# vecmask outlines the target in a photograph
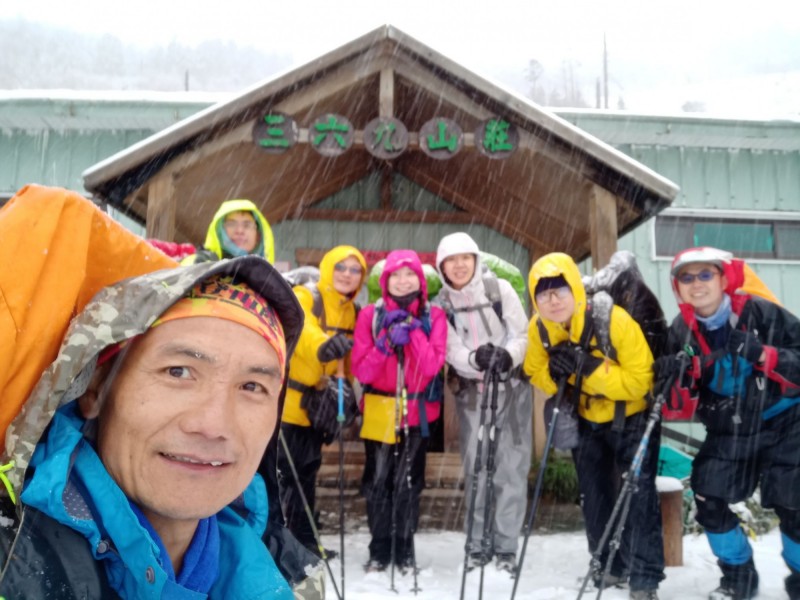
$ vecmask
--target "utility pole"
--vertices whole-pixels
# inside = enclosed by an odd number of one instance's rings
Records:
[[[604,108],[608,109],[609,105],[608,98],[608,54],[607,50],[606,35],[604,31],[603,40],[603,80],[604,102]]]

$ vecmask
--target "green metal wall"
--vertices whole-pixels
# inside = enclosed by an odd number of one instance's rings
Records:
[[[559,111],[560,116],[611,145],[679,185],[680,192],[672,208],[719,210],[723,214],[730,211],[790,212],[800,217],[800,121],[757,121],[684,117],[658,117],[610,113]],[[658,296],[669,319],[677,315],[677,306],[669,281],[669,260],[655,257],[652,219],[622,238],[618,247],[634,252],[647,282]],[[748,262],[791,312],[800,313],[800,261],[753,260]]]

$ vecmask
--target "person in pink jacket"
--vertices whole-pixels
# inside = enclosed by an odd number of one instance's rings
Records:
[[[447,338],[447,323],[444,311],[428,303],[426,282],[419,256],[412,250],[395,250],[388,255],[380,280],[383,298],[361,310],[356,324],[352,354],[352,372],[363,386],[361,436],[365,441],[366,459],[361,491],[366,499],[368,522],[372,538],[369,547],[370,557],[364,568],[369,571],[386,569],[393,559],[402,573],[415,566],[413,535],[418,523],[420,496],[424,485],[425,465],[429,425],[440,417],[442,390],[440,373],[445,361]]]

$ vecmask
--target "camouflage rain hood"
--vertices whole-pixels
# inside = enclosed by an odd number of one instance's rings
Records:
[[[197,283],[215,275],[231,275],[246,282],[253,290],[265,297],[276,312],[283,326],[288,356],[292,353],[302,329],[303,314],[294,294],[278,272],[261,257],[250,256],[241,258],[160,271],[123,281],[102,290],[71,323],[57,358],[45,371],[21,411],[6,431],[4,464],[12,459],[16,465],[7,475],[18,493],[34,450],[57,409],[82,395],[88,386],[102,349],[145,332],[162,313],[182,297]],[[285,391],[285,385],[279,398],[282,404]]]

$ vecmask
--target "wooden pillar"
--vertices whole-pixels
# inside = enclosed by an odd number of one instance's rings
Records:
[[[442,422],[444,427],[444,452],[459,452],[459,439],[458,435],[459,429],[459,425],[455,405],[456,400],[454,395],[447,384],[444,385],[444,392],[442,418]],[[445,367],[445,381],[447,381],[447,369],[452,368],[447,365]]]
[[[147,192],[147,213],[146,234],[148,238],[153,238],[165,241],[174,241],[175,233],[176,200],[174,192],[175,188],[172,172],[164,173],[163,171],[149,181]]]
[[[617,204],[616,197],[605,189],[593,183],[589,191],[589,210],[591,245],[592,265],[596,271],[608,263],[612,255],[617,249],[618,228],[617,223]]]
[[[683,489],[659,491],[662,521],[663,539],[665,566],[683,566],[683,549],[682,545],[683,533]]]

